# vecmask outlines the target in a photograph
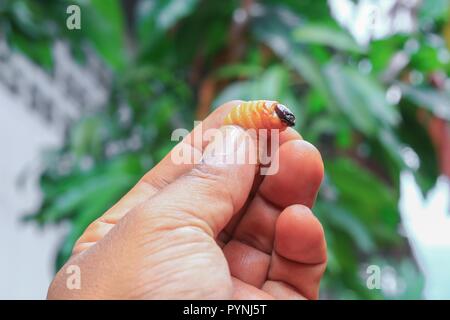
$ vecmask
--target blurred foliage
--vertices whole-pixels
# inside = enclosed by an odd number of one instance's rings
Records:
[[[75,124],[67,134],[63,147],[45,155],[46,167],[40,181],[44,196],[40,210],[31,218],[42,224],[70,221],[71,229],[58,254],[57,268],[68,258],[74,242],[91,221],[113,204],[149,169],[171,149],[170,134],[175,127],[191,127],[195,118],[203,116],[213,108],[230,99],[268,99],[281,101],[292,108],[299,119],[296,129],[322,152],[326,170],[326,176],[314,210],[324,226],[328,245],[329,261],[322,287],[323,297],[346,298],[420,298],[422,281],[411,259],[406,240],[398,234],[399,171],[406,168],[402,151],[407,146],[414,148],[422,163],[415,173],[425,191],[433,184],[438,173],[435,151],[425,129],[416,116],[419,108],[449,120],[448,93],[437,90],[429,79],[436,73],[449,74],[448,53],[445,43],[449,42],[448,1],[426,1],[418,10],[419,30],[412,34],[399,34],[371,42],[367,49],[358,45],[346,30],[340,27],[331,16],[326,1],[177,0],[137,1],[129,19],[120,1],[79,1],[82,13],[82,30],[69,31],[65,27],[65,9],[70,1],[44,1],[17,0],[0,2],[0,28],[10,44],[47,69],[52,69],[51,44],[58,37],[70,42],[75,55],[83,64],[81,47],[92,46],[114,73],[110,101],[101,112],[88,115]],[[369,263],[394,266],[405,286],[402,292],[389,295],[379,290],[367,290],[364,265]],[[393,62],[398,55],[406,56],[406,62],[395,73]],[[401,99],[386,99],[396,91]]]

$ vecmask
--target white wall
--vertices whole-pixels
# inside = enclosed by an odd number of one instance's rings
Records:
[[[83,113],[101,106],[107,98],[107,86],[108,74],[93,56],[89,57],[90,66],[82,67],[73,62],[67,49],[62,43],[56,43],[54,49],[55,67],[52,73],[45,72],[20,54],[10,51],[0,36],[0,299],[42,299],[46,297],[47,289],[53,275],[53,264],[57,248],[68,229],[67,225],[39,227],[33,222],[24,223],[20,219],[26,214],[32,212],[38,206],[41,197],[37,181],[39,175],[41,154],[44,149],[56,147],[62,143],[62,135],[64,128]],[[25,185],[19,186],[19,180],[25,181]],[[102,78],[97,77],[100,72]]]
[[[56,247],[64,232],[64,226],[40,229],[34,224],[21,222],[20,219],[26,212],[30,212],[38,203],[40,196],[36,183],[36,178],[38,166],[36,166],[40,150],[44,147],[57,146],[60,142],[60,135],[27,110],[17,99],[0,86],[0,299],[16,299],[45,298],[47,288],[52,276],[53,268],[52,263],[55,253]],[[19,177],[26,174],[27,183],[22,187],[17,186]]]

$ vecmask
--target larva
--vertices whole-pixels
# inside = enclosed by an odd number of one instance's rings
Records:
[[[258,100],[256,101],[249,101],[241,103],[232,109],[226,117],[224,121],[224,125],[238,125],[245,129],[276,129],[283,130],[290,126],[295,126],[295,116],[287,107],[275,101]]]

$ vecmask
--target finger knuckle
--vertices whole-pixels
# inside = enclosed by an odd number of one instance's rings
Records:
[[[191,178],[196,179],[198,183],[207,185],[216,189],[223,189],[226,185],[225,181],[226,179],[224,176],[224,169],[205,164],[200,164],[191,169],[188,174]]]
[[[205,164],[200,164],[195,167],[188,173],[188,177],[194,180],[195,184],[199,186],[203,186],[202,191],[208,196],[216,201],[222,201],[231,204],[231,208],[234,208],[234,202],[233,195],[228,185],[227,180],[227,172],[222,168]]]

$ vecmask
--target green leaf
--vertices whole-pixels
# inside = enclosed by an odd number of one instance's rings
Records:
[[[314,88],[323,95],[324,99],[326,99],[327,103],[332,103],[330,97],[330,93],[328,89],[325,77],[318,63],[310,56],[298,50],[292,50],[289,54],[285,54],[284,57],[287,63]]]
[[[377,128],[377,124],[376,119],[371,116],[371,113],[363,99],[354,88],[354,84],[348,81],[343,67],[336,64],[330,64],[325,67],[324,72],[328,82],[328,86],[335,101],[340,110],[345,114],[355,128],[368,135],[373,135]]]
[[[33,217],[40,222],[56,222],[69,217],[79,214],[81,208],[87,203],[95,204],[100,194],[110,197],[111,206],[118,198],[118,193],[123,193],[135,183],[143,173],[142,165],[139,157],[132,154],[115,158],[104,163],[99,164],[88,171],[75,171],[71,175],[59,178],[55,181],[47,179],[42,184],[46,196],[45,201],[39,213]]]
[[[103,59],[116,69],[120,69],[124,67],[126,61],[125,40],[125,28],[122,8],[119,0],[91,0],[89,8],[81,9],[82,13],[82,30],[87,39],[89,39],[91,44],[98,52]]]
[[[232,78],[240,78],[244,77],[244,78],[257,76],[259,74],[263,71],[262,67],[258,65],[240,64],[234,64],[230,65],[227,65],[220,68],[216,71],[216,77],[225,79]]]
[[[392,157],[392,158],[396,163],[399,167],[404,167],[404,162],[401,154],[401,150],[405,145],[394,131],[389,128],[384,127],[378,131],[377,137],[379,142],[383,145],[384,149],[388,151]]]
[[[418,45],[420,46],[417,52],[411,55],[411,61],[410,63],[411,67],[425,74],[437,71],[444,71],[447,66],[448,68],[448,62],[447,62],[439,57],[441,52],[448,52],[444,42],[442,42],[439,46],[425,42]]]
[[[20,51],[27,57],[40,66],[48,70],[52,70],[53,64],[52,43],[48,40],[45,39],[41,40],[37,40],[30,42],[30,39],[25,38],[19,34],[12,34],[9,38],[12,45]]]
[[[26,1],[14,1],[10,3],[10,10],[12,21],[16,25],[18,29],[22,31],[23,35],[33,39],[37,39],[43,35],[43,27],[39,25],[38,19],[36,19],[38,15],[34,14],[31,8],[32,4]]]
[[[138,28],[142,39],[153,37],[152,32],[161,32],[166,30],[173,26],[181,19],[185,17],[194,11],[199,1],[197,0],[156,0],[152,1],[141,1],[137,11],[138,15]]]
[[[346,32],[344,30],[322,24],[307,24],[299,27],[295,29],[293,34],[294,40],[300,43],[309,44],[315,44],[327,46],[334,48],[334,49],[347,51],[361,53],[363,50],[358,45],[352,37]]]
[[[42,215],[42,217],[47,223],[60,221],[61,219],[66,218],[78,210],[87,203],[94,204],[100,200],[105,199],[109,201],[108,204],[113,204],[116,199],[133,183],[137,176],[129,176],[121,174],[115,175],[110,174],[97,177],[92,177],[83,184],[78,186],[78,188],[74,188],[65,193],[60,195],[54,200],[52,204]]]
[[[420,25],[424,25],[428,24],[433,21],[444,19],[448,16],[450,8],[449,0],[434,0],[432,1],[423,1],[419,7],[419,11],[418,15]]]
[[[345,232],[353,239],[355,246],[363,252],[367,254],[374,252],[376,245],[373,239],[370,231],[362,221],[358,217],[336,204],[321,201],[315,205],[315,211],[321,210],[321,219],[326,219],[328,224]]]
[[[79,209],[79,214],[75,216],[72,222],[71,230],[65,239],[63,245],[59,251],[56,263],[56,269],[58,270],[68,259],[70,257],[75,243],[85,230],[92,222],[103,214],[114,202],[118,198],[124,194],[123,186],[117,184],[104,189],[104,192],[98,193],[95,194],[95,201],[92,199],[87,199],[88,201],[82,204]]]
[[[75,156],[79,158],[86,155],[98,157],[101,153],[101,144],[104,139],[103,135],[104,135],[102,124],[102,119],[97,117],[92,117],[88,118],[84,118],[73,127],[70,137],[71,139],[71,147]]]
[[[409,39],[404,35],[400,34],[396,34],[396,35],[386,38],[375,40],[375,39],[370,42],[369,47],[368,57],[371,63],[373,71],[372,72],[377,75],[382,74],[389,71],[390,65],[395,54],[401,53],[405,43]]]
[[[178,20],[184,17],[194,10],[196,6],[199,1],[197,0],[171,0],[169,1],[159,1],[163,3],[163,5],[158,12],[157,21],[157,26],[162,29],[167,29],[174,25]]]
[[[409,85],[402,83],[397,83],[400,87],[405,98],[409,100],[413,103],[419,107],[425,108],[431,112],[436,116],[445,120],[450,121],[450,93],[445,91],[439,91],[435,89],[429,88],[420,88]]]
[[[398,222],[397,195],[392,188],[385,184],[377,177],[350,159],[342,158],[338,158],[331,161],[326,161],[325,166],[328,175],[338,191],[338,202],[345,208],[357,216],[373,232],[381,239],[388,241],[397,241],[396,231]]]
[[[213,107],[218,107],[224,103],[228,101],[235,100],[251,100],[251,97],[254,96],[253,92],[253,84],[249,81],[238,81],[240,82],[235,82],[231,84],[221,91],[221,92],[216,98],[213,103]]]
[[[393,126],[397,124],[400,118],[397,110],[386,101],[384,90],[380,85],[368,76],[364,75],[349,67],[345,67],[335,63],[331,63],[325,66],[324,72],[327,78],[329,88],[336,102],[336,104],[358,130],[370,136],[378,132],[382,125]]]
[[[287,25],[283,18],[283,11],[277,8],[270,17],[265,16],[259,19],[254,23],[252,31],[258,39],[272,49],[275,54],[283,60],[283,63],[290,67],[321,95],[325,101],[328,108],[335,109],[335,103],[330,91],[324,74],[319,64],[303,45],[294,43],[291,36],[291,26]]]
[[[411,147],[417,154],[420,160],[420,166],[418,170],[415,174],[417,182],[424,193],[435,185],[437,179],[440,173],[439,167],[437,166],[438,160],[436,151],[427,129],[417,116],[417,108],[409,103],[401,103],[402,123],[397,134],[398,138],[402,140],[407,145]]]
[[[249,100],[257,100],[261,99],[281,101],[291,107],[299,105],[299,102],[294,98],[292,93],[289,89],[289,73],[287,69],[280,65],[274,65],[268,69],[260,76],[251,80],[236,82],[225,88],[218,96],[214,102],[214,106],[218,106],[227,101],[236,99]]]

